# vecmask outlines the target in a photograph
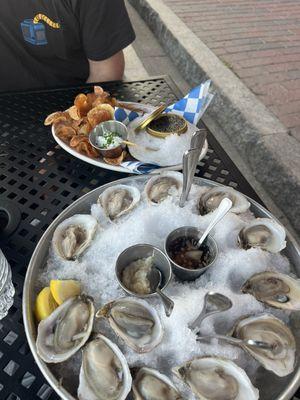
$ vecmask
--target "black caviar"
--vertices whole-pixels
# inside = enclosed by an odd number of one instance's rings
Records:
[[[183,129],[184,129],[186,125],[186,121],[180,117],[174,114],[166,114],[168,115],[163,115],[154,120],[149,124],[149,128],[155,131],[160,132],[167,133],[178,132]]]
[[[195,247],[194,242],[198,241],[195,237],[189,236],[182,236],[173,241],[170,245],[168,251],[170,258],[178,265],[184,268],[192,270],[203,268],[207,266],[210,262],[210,251],[208,246],[204,242],[200,248]]]

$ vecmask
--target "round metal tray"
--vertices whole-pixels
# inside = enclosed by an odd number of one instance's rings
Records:
[[[38,275],[46,263],[50,244],[56,226],[65,219],[77,213],[89,213],[91,205],[96,202],[99,195],[107,188],[121,183],[128,184],[133,181],[145,182],[148,178],[144,176],[138,176],[118,180],[100,187],[83,196],[72,204],[58,216],[45,232],[36,247],[31,259],[24,282],[23,295],[23,316],[26,335],[31,350],[36,362],[44,376],[60,397],[64,400],[75,400],[73,396],[61,386],[58,379],[54,375],[48,365],[43,362],[37,354],[35,342],[36,338],[36,325],[33,313],[33,308],[36,296],[35,289],[35,283]],[[260,400],[289,400],[297,390],[300,384],[300,368],[299,364],[300,344],[300,332],[297,336],[297,328],[299,332],[300,320],[300,313],[294,313],[292,320],[292,329],[295,335],[297,343],[298,359],[298,364],[294,372],[286,377],[280,378],[266,371],[263,378],[260,383],[264,388],[261,392]],[[288,257],[296,274],[300,277],[300,249],[295,239],[287,232],[287,246],[283,253]],[[259,204],[252,199],[248,198],[251,203],[251,211],[258,217],[269,217],[275,219],[272,214]],[[201,178],[196,178],[194,183],[204,186],[223,186],[209,180]]]

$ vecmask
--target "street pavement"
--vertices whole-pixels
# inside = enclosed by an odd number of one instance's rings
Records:
[[[172,10],[246,85],[279,119],[289,130],[290,134],[300,142],[300,6],[300,0],[163,0]]]

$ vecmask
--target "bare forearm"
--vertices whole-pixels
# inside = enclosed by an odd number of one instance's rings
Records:
[[[90,70],[89,75],[87,82],[103,82],[107,81],[120,80],[123,78],[125,63],[123,51],[122,50],[108,59],[101,61],[95,61],[89,60],[89,66]]]

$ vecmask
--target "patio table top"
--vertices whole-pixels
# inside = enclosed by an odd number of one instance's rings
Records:
[[[50,113],[71,105],[76,94],[92,90],[91,85],[18,93],[0,94],[0,228],[5,218],[2,209],[8,206],[12,208],[12,214],[15,224],[13,232],[2,232],[0,239],[0,246],[12,267],[13,281],[16,291],[14,303],[7,317],[0,321],[0,398],[9,400],[58,399],[57,395],[45,380],[34,361],[27,343],[22,320],[22,289],[28,263],[38,241],[51,222],[69,205],[84,194],[97,187],[114,180],[122,178],[129,175],[99,168],[83,162],[67,153],[58,146],[51,135],[50,128],[43,125],[44,118]],[[170,104],[182,96],[175,84],[168,77],[164,76],[136,82],[114,82],[101,85],[114,96],[121,100],[149,103],[156,106],[163,102]],[[198,165],[196,175],[233,187],[261,203],[260,199],[210,132],[208,132],[209,149],[207,155]]]

